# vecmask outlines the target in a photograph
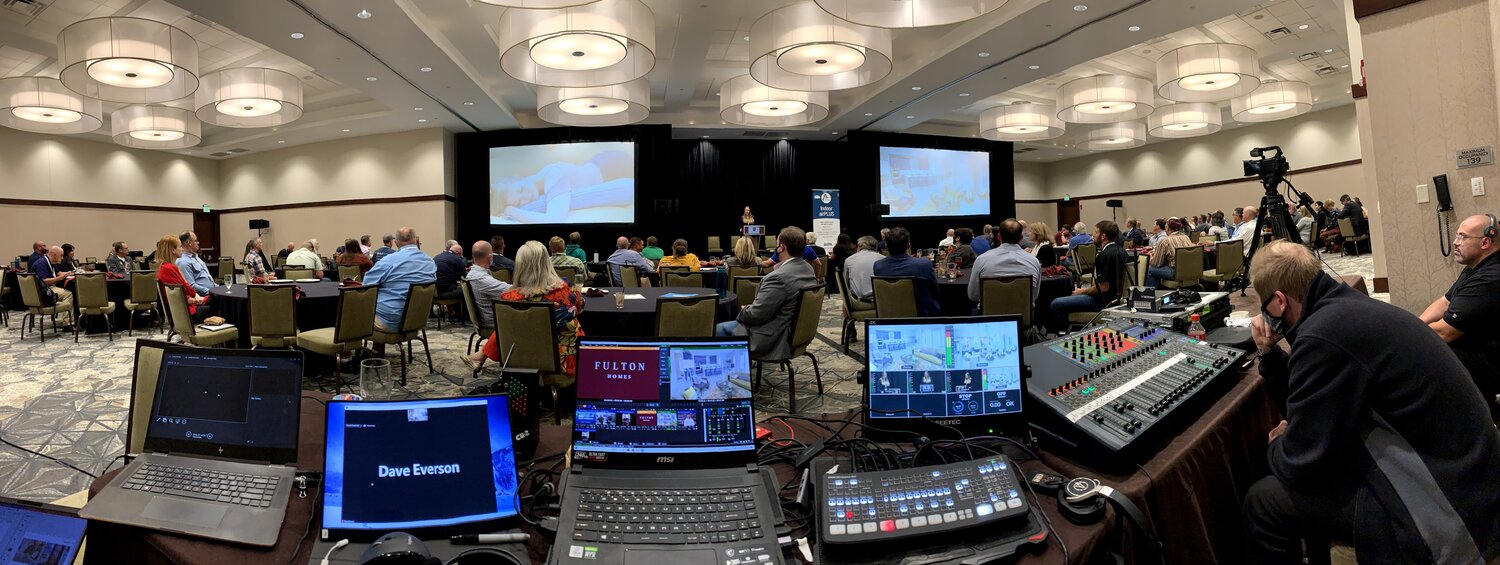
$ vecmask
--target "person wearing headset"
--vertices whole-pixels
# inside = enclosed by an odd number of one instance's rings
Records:
[[[1261,564],[1302,563],[1302,541],[1308,537],[1352,541],[1362,563],[1481,563],[1500,556],[1500,442],[1480,394],[1461,363],[1441,339],[1403,309],[1374,299],[1323,273],[1310,249],[1281,239],[1259,250],[1249,273],[1253,289],[1262,300],[1261,315],[1251,319],[1252,336],[1260,354],[1259,371],[1286,418],[1268,434],[1267,456],[1271,475],[1253,483],[1244,498],[1243,511],[1251,552],[1247,562]],[[1279,344],[1284,338],[1290,346],[1289,354]]]
[[[1447,292],[1426,308],[1420,318],[1447,343],[1468,371],[1485,398],[1492,420],[1500,422],[1500,403],[1496,400],[1500,392],[1500,327],[1494,324],[1500,317],[1500,259],[1496,258],[1500,245],[1496,240],[1496,216],[1486,214],[1470,216],[1459,225],[1452,242],[1452,250],[1455,261],[1465,267]]]

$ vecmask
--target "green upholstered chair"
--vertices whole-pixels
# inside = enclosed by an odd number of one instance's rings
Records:
[[[710,254],[722,254],[724,250],[721,244],[721,238],[718,236],[708,236],[707,241],[706,252]]]
[[[626,288],[640,288],[640,277],[636,268],[637,267],[626,265],[619,266],[620,276],[619,286]]]
[[[364,348],[364,342],[373,335],[378,286],[343,287],[339,289],[338,309],[334,326],[298,332],[295,339],[297,347],[319,354],[332,356],[335,361],[335,379],[341,379],[341,354],[351,353]]]
[[[746,306],[753,303],[763,276],[742,276],[732,278],[733,290],[737,296],[738,304],[742,306]]]
[[[175,332],[182,337],[183,343],[203,347],[235,343],[239,336],[238,327],[229,327],[218,330],[207,330],[199,327],[192,322],[190,311],[184,289],[181,285],[163,285],[164,297],[168,305],[168,314]]]
[[[492,267],[490,271],[491,276],[497,280],[509,284],[513,284],[513,273],[512,269]]]
[[[727,267],[727,276],[732,280],[741,277],[757,277],[763,274],[760,267],[757,265],[755,266],[731,266]]]
[[[877,310],[874,303],[856,299],[849,290],[846,272],[842,269],[838,269],[836,280],[837,289],[844,302],[843,322],[841,329],[840,343],[845,349],[846,355],[849,351],[849,345],[854,339],[857,332],[856,327],[862,321],[876,317]]]
[[[75,342],[77,344],[81,326],[81,319],[85,316],[100,316],[104,318],[109,334],[109,340],[113,340],[112,316],[116,308],[116,304],[108,299],[108,293],[106,277],[104,272],[81,272],[75,276],[74,301],[77,305],[78,311],[74,326]]]
[[[714,293],[703,296],[671,298],[659,298],[656,303],[656,337],[713,337],[718,298]]]
[[[363,275],[359,265],[338,265],[338,280],[351,279],[358,281],[362,281]]]
[[[6,279],[4,276],[0,276],[0,298],[2,298],[11,291],[11,290],[6,283]],[[8,309],[0,306],[0,325],[8,326]]]
[[[287,285],[250,285],[247,292],[249,312],[249,333],[252,347],[283,348],[297,346],[297,340],[295,288]]]
[[[571,284],[576,284],[577,277],[580,273],[579,267],[573,266],[562,266],[554,265],[554,271],[559,277]]]
[[[315,278],[315,270],[302,267],[290,267],[283,270],[284,278],[292,280]]]
[[[1200,246],[1193,246],[1189,247],[1179,247],[1174,250],[1176,263],[1173,278],[1160,281],[1161,286],[1170,289],[1175,289],[1192,286],[1197,286],[1201,284],[1201,279],[1204,272],[1204,249]]]
[[[1244,240],[1231,240],[1216,244],[1216,268],[1203,271],[1201,279],[1222,284],[1232,279],[1238,275],[1244,264]]]
[[[236,264],[232,258],[222,256],[218,262],[219,267],[218,270],[220,284],[232,284],[235,282]]]
[[[816,336],[823,301],[825,297],[825,286],[815,286],[802,290],[798,298],[798,304],[791,321],[792,331],[788,333],[790,355],[783,360],[764,356],[757,357],[752,352],[752,361],[756,362],[755,388],[760,385],[764,364],[768,362],[776,363],[787,371],[788,403],[788,412],[797,413],[796,406],[795,368],[790,361],[804,355],[812,361],[819,396],[823,394],[824,390],[816,357],[809,352],[807,348]]]
[[[37,319],[42,321],[38,332],[41,337],[42,342],[45,342],[45,321],[51,318],[54,334],[58,333],[56,317],[59,312],[71,312],[72,306],[72,301],[62,301],[48,306],[42,298],[41,289],[42,283],[34,273],[19,273],[17,285],[21,293],[23,304],[26,308],[27,312],[22,321],[22,338],[24,339],[28,320],[35,330],[38,326]]]
[[[128,324],[128,335],[133,335],[133,324],[137,313],[144,311],[153,312],[154,322],[161,322],[163,318],[154,314],[161,303],[156,273],[148,271],[132,271],[130,275],[131,287],[131,297],[124,302],[124,307],[130,314]]]
[[[484,341],[494,332],[494,327],[484,325],[482,317],[472,285],[466,280],[461,279],[459,283],[463,296],[469,321],[474,330],[469,336],[465,354],[470,354],[482,345]]]
[[[872,283],[875,294],[876,318],[894,318],[919,317],[919,312],[916,300],[914,277],[877,277],[872,277]]]
[[[414,341],[420,341],[423,345],[430,371],[435,372],[425,331],[436,291],[435,281],[410,285],[400,326],[396,331],[388,331],[376,326],[370,340],[375,343],[396,345],[401,358],[401,386],[407,386],[407,366],[409,359],[414,363]]]
[[[981,315],[1019,315],[1022,319],[1022,331],[1032,326],[1033,309],[1032,281],[1030,276],[1010,276],[1006,277],[982,277],[980,282],[981,286]]]
[[[553,324],[553,303],[544,302],[497,300],[492,304],[497,330],[494,338],[502,359],[501,364],[509,369],[522,369],[538,371],[539,383],[549,388],[553,402],[554,422],[560,424],[564,407],[558,403],[560,389],[572,386],[576,381],[575,376],[564,373],[558,358],[557,334]]]
[[[1369,234],[1358,234],[1352,222],[1352,218],[1340,218],[1338,221],[1339,232],[1344,242],[1346,254],[1359,255],[1358,243],[1369,239]]]
[[[1098,250],[1097,244],[1091,243],[1078,245],[1073,251],[1075,275],[1075,283],[1079,285],[1091,284],[1094,279],[1093,268],[1097,256]]]
[[[694,272],[678,271],[673,271],[663,271],[662,275],[662,286],[666,287],[670,286],[681,287],[704,287],[704,278],[701,273]]]
[[[157,390],[158,379],[164,351],[169,348],[182,346],[164,341],[142,339],[135,342],[135,360],[132,377],[132,391],[130,396],[127,423],[125,433],[126,453],[133,454],[144,453],[144,446],[148,428],[152,415],[152,409]]]

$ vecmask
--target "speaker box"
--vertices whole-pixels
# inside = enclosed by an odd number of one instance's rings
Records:
[[[1123,201],[1118,199],[1112,199],[1106,201],[1107,207],[1115,208],[1119,208],[1123,207]]]
[[[249,229],[268,229],[270,226],[269,221],[264,219],[250,219],[249,222]]]
[[[886,216],[890,214],[890,205],[886,204],[870,204],[867,208],[868,214],[876,216]]]
[[[679,212],[680,205],[678,199],[656,199],[654,202],[654,213],[657,215],[673,215]]]

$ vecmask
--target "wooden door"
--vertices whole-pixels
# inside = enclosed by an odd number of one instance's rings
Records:
[[[1058,229],[1062,226],[1066,226],[1070,227],[1080,221],[1079,201],[1075,200],[1059,202],[1057,211],[1058,217]]]
[[[208,212],[194,211],[193,230],[198,237],[200,248],[206,255],[210,255],[215,260],[226,252],[220,244],[218,225],[219,215],[217,211]],[[234,255],[231,249],[230,256]]]

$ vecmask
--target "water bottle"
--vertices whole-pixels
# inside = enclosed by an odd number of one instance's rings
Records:
[[[1191,322],[1187,332],[1189,338],[1200,341],[1206,341],[1206,331],[1200,320],[1200,315],[1196,313],[1191,315]]]

